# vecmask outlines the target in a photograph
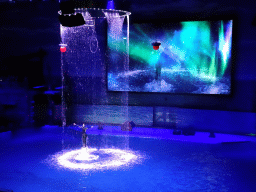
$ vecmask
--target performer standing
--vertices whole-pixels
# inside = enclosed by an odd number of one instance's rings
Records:
[[[157,81],[161,81],[161,70],[162,66],[160,62],[158,61],[155,66],[156,68],[156,73],[155,80]],[[152,43],[153,49],[157,51],[159,48],[159,46],[162,44],[158,41]]]
[[[82,126],[83,133],[82,134],[82,139],[83,147],[86,147],[86,143],[88,135],[86,133],[87,128],[88,130],[87,126],[86,128],[84,123]]]

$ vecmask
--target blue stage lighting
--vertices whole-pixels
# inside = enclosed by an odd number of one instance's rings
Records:
[[[109,0],[107,4],[107,9],[115,9],[114,2],[113,0]]]

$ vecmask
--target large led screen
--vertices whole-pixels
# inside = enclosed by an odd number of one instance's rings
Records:
[[[188,21],[168,23],[137,23],[130,25],[129,44],[125,39],[118,44],[118,46],[111,43],[111,38],[108,38],[108,46],[112,51],[111,58],[108,65],[108,91],[153,92],[159,92],[185,94],[231,94],[231,60],[232,32],[233,20],[220,20],[218,21]],[[129,49],[129,66],[125,69],[123,60],[119,58],[120,54],[127,54]],[[128,85],[124,83],[128,81]]]

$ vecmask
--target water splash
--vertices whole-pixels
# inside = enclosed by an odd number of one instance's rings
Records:
[[[163,80],[159,81],[153,80],[154,81],[146,84],[145,85],[145,91],[150,92],[172,92],[173,90],[173,85],[167,83]]]
[[[140,163],[140,162],[143,158],[143,156],[137,152],[136,152],[129,150],[124,150],[112,148],[100,149],[99,150],[95,148],[81,148],[81,149],[62,151],[52,156],[52,165],[53,163],[56,167],[56,162],[59,167],[67,168],[73,170],[94,170],[113,169],[124,166],[129,166],[136,163]]]

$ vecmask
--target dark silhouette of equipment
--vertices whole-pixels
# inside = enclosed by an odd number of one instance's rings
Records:
[[[161,44],[162,43],[155,41],[157,42],[153,42],[152,45],[154,50],[158,50]]]
[[[186,128],[185,128],[182,130],[182,134],[185,136],[191,136],[195,135],[195,131],[194,128],[190,127]]]
[[[121,130],[124,131],[133,131],[131,130],[135,127],[135,123],[132,121],[128,121],[124,122],[121,126]]]
[[[210,132],[209,138],[215,138],[216,137],[214,132]]]
[[[182,133],[182,131],[177,129],[174,129],[173,131],[173,135],[181,135]]]
[[[73,1],[64,1],[66,2],[61,2],[60,5],[59,20],[62,26],[69,27],[74,27],[82,25],[86,24],[85,23],[84,19],[81,13],[75,13],[75,5]]]
[[[4,79],[8,79],[12,77],[18,81],[16,82],[23,83],[21,82],[27,83],[29,88],[32,88],[36,86],[41,86],[45,84],[46,83],[43,70],[44,64],[44,59],[47,54],[47,52],[41,48],[36,52],[24,55],[8,57],[3,59],[0,66],[0,76]]]

